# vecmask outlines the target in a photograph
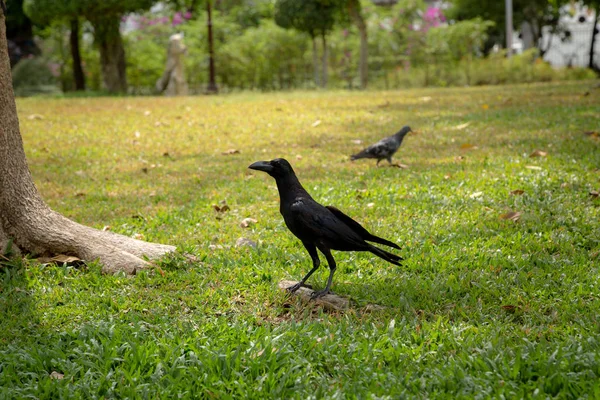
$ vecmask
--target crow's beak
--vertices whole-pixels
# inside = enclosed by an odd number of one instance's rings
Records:
[[[273,167],[269,162],[265,161],[257,161],[249,166],[248,168],[251,169],[267,172],[267,173],[272,172],[274,168]]]

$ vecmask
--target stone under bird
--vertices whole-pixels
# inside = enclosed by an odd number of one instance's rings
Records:
[[[330,271],[326,287],[322,290],[313,292],[312,298],[318,298],[330,292],[333,276],[336,269],[336,263],[330,250],[349,251],[367,251],[395,265],[400,265],[401,257],[367,243],[369,241],[400,249],[398,245],[385,239],[373,235],[358,223],[338,209],[332,206],[324,206],[316,202],[302,186],[290,164],[287,160],[279,158],[269,161],[259,161],[249,165],[250,169],[264,171],[275,179],[280,197],[280,210],[286,225],[293,234],[300,239],[311,257],[313,262],[313,267],[300,282],[288,288],[292,292],[298,290],[305,282],[319,267],[320,261],[317,249],[325,255]]]
[[[405,136],[413,130],[408,126],[404,126],[402,129],[393,135],[385,138],[368,147],[356,154],[351,155],[350,159],[353,161],[355,160],[367,158],[368,159],[377,159],[377,166],[381,160],[386,159],[391,166],[392,162],[392,157],[397,151],[401,145]]]

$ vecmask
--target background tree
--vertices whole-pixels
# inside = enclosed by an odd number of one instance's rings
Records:
[[[156,258],[176,249],[172,246],[144,242],[121,235],[97,230],[78,224],[50,209],[42,199],[33,182],[27,163],[22,141],[11,79],[11,73],[8,55],[5,25],[4,2],[0,0],[0,69],[0,254],[10,251],[16,252],[20,251],[35,254],[67,254],[76,256],[86,261],[100,260],[105,272],[123,271],[134,274],[137,269],[150,265],[142,257]]]
[[[7,37],[9,44],[9,51],[11,67],[15,65],[21,58],[31,55],[38,55],[40,51],[33,39],[33,30],[34,24],[30,19],[23,11],[23,0],[11,0],[7,5],[6,25]]]
[[[317,86],[326,87],[328,78],[327,65],[327,43],[326,36],[333,28],[336,20],[336,16],[340,9],[342,2],[335,0],[305,0],[301,1],[293,0],[277,0],[274,13],[275,21],[278,25],[286,29],[293,28],[310,35],[313,43],[313,62],[315,83]],[[316,39],[319,35],[321,37],[323,50],[322,55],[322,67],[321,80],[319,80],[318,53]]]
[[[589,7],[594,10],[594,22],[592,28],[592,33],[590,46],[589,51],[589,56],[588,67],[593,70],[598,74],[600,74],[600,65],[595,63],[595,48],[599,31],[598,26],[599,21],[600,23],[600,0],[585,0],[584,3]]]
[[[126,60],[120,28],[121,19],[124,14],[149,9],[156,0],[130,0],[126,1],[116,0],[24,0],[24,10],[33,20],[54,20],[62,18],[67,18],[71,19],[82,16],[90,22],[94,30],[94,37],[95,43],[99,50],[103,82],[105,89],[112,93],[123,92],[127,91],[126,66]]]
[[[346,5],[349,15],[355,24],[359,32],[360,41],[359,62],[359,69],[360,85],[362,89],[366,89],[368,84],[368,36],[366,23],[362,13],[361,5],[359,0],[347,0]]]
[[[525,22],[530,25],[533,35],[535,45],[543,56],[551,44],[542,42],[543,28],[548,27],[551,33],[558,33],[560,29],[559,21],[561,14],[561,8],[570,0],[513,0],[513,29]],[[490,35],[485,47],[487,51],[496,43],[504,43],[505,31],[505,1],[457,0],[453,0],[453,6],[448,13],[449,17],[459,20],[467,20],[479,17],[485,20],[489,20],[495,23],[494,27],[490,30]]]

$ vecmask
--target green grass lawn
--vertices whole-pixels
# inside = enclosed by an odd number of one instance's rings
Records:
[[[18,106],[25,148],[35,182],[50,206],[78,222],[149,240],[177,245],[182,252],[133,277],[101,275],[99,264],[77,267],[41,265],[30,259],[0,269],[0,398],[377,398],[600,397],[600,199],[589,193],[600,190],[600,137],[583,133],[600,130],[600,90],[591,82],[409,91],[257,94],[180,98],[19,99]],[[276,289],[280,279],[300,279],[312,266],[307,252],[282,222],[274,179],[246,167],[253,161],[283,157],[291,161],[301,182],[317,201],[339,207],[374,233],[401,244],[404,266],[396,267],[368,253],[334,253],[338,264],[333,291],[351,299],[351,310],[333,313]],[[375,161],[348,162],[348,155],[408,124],[418,133],[407,137],[395,159],[410,168],[374,167]],[[325,266],[308,281],[322,289],[329,270]],[[240,237],[258,242],[257,248],[234,246]],[[216,213],[212,204],[227,203],[231,211]],[[239,225],[245,217],[259,222],[245,229]],[[521,212],[517,221],[500,217],[510,212]],[[240,154],[222,155],[233,148]],[[547,155],[530,157],[537,150]]]

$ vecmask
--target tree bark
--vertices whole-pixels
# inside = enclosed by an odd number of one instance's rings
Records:
[[[316,37],[315,36],[311,36],[312,40],[312,50],[313,66],[314,82],[316,87],[320,87],[319,71],[318,50],[317,46]]]
[[[348,2],[349,12],[359,31],[360,43],[359,68],[360,85],[361,89],[366,89],[368,84],[368,36],[366,23],[359,9],[360,3],[356,0],[352,0]]]
[[[588,67],[597,73],[600,73],[600,66],[595,64],[594,60],[596,39],[598,33],[597,26],[599,22],[600,11],[599,7],[595,10],[595,14],[594,23],[592,29],[592,35],[590,47],[589,52],[589,60]]]
[[[85,77],[83,69],[80,51],[79,34],[79,19],[74,17],[71,21],[70,42],[70,48],[72,57],[73,69],[73,75],[75,87],[75,91],[84,91],[86,87]]]
[[[120,15],[113,16],[99,17],[95,16],[89,19],[94,29],[94,35],[95,41],[99,49],[102,75],[104,88],[111,93],[123,93],[127,91],[126,65],[125,54],[122,39],[120,32]]]
[[[218,88],[216,83],[215,74],[214,51],[214,42],[212,26],[212,21],[211,0],[206,1],[207,19],[208,40],[209,60],[209,80],[207,90],[208,93],[218,93]]]
[[[323,48],[322,59],[322,78],[321,82],[322,84],[322,88],[326,88],[328,83],[328,63],[327,65],[328,57],[327,44],[326,35],[324,32],[322,35],[322,44]]]
[[[12,241],[14,247],[19,250],[36,255],[66,254],[76,256],[85,261],[99,260],[102,264],[104,272],[124,271],[128,273],[134,273],[139,269],[150,265],[140,257],[157,258],[176,249],[172,246],[144,242],[124,236],[96,230],[76,223],[50,209],[42,199],[33,182],[27,163],[23,146],[12,85],[11,74],[8,56],[4,14],[0,12],[0,249],[5,249],[8,242]]]

